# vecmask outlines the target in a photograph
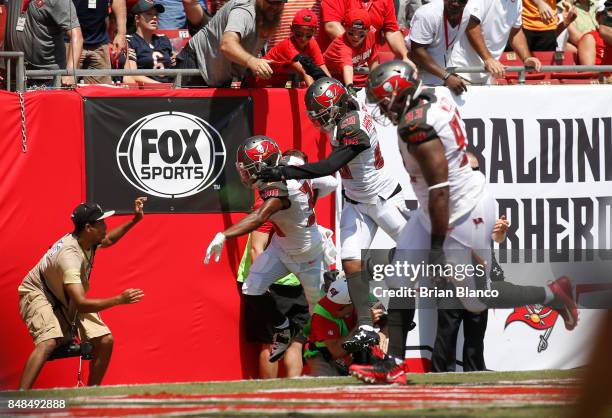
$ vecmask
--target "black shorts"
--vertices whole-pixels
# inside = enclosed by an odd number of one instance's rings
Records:
[[[534,31],[526,29],[523,29],[530,51],[555,51],[557,47],[557,36],[555,30],[539,31]]]
[[[269,291],[273,297],[279,310],[302,329],[310,318],[308,304],[302,286],[287,286],[274,284],[270,286]],[[259,312],[253,309],[246,303],[241,304],[242,317],[241,319],[245,329],[246,336],[246,340],[251,343],[271,344],[274,332],[272,325],[265,322],[265,320]],[[304,343],[306,339],[301,332],[295,340],[299,342]],[[237,288],[241,295],[242,283],[237,281]]]

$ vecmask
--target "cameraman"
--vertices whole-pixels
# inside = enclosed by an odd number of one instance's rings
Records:
[[[20,383],[20,389],[30,389],[46,361],[57,348],[71,342],[78,332],[81,340],[89,341],[93,346],[93,359],[90,365],[88,385],[100,385],[109,363],[113,345],[113,338],[109,330],[100,318],[98,312],[116,305],[136,303],[140,301],[144,295],[141,289],[127,289],[117,296],[103,299],[92,299],[85,296],[89,288],[89,278],[97,248],[111,246],[124,236],[131,228],[143,218],[143,207],[147,197],[140,197],[135,200],[134,218],[109,232],[104,219],[113,215],[114,211],[104,212],[99,205],[91,203],[82,203],[75,208],[71,216],[75,231],[62,237],[53,245],[24,279],[18,289],[20,314],[34,341],[35,347],[26,362]]]

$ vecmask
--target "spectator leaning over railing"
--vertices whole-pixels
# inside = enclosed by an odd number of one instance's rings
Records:
[[[349,11],[357,9],[363,9],[369,13],[371,25],[376,33],[376,40],[379,45],[387,43],[398,59],[401,59],[413,66],[415,65],[408,59],[408,53],[404,41],[404,36],[400,30],[397,22],[393,0],[322,0],[321,5],[322,17],[324,25],[324,29],[328,37],[327,42],[331,42],[345,32],[342,22]],[[328,44],[322,42],[320,45],[324,51]]]
[[[80,57],[83,44],[83,39],[76,11],[72,1],[58,0],[32,1],[28,0],[11,0],[8,5],[5,46],[5,51],[20,51],[24,53],[27,70],[55,70],[66,68],[70,70],[78,66],[78,57]],[[72,85],[76,81],[70,76],[63,76],[62,83],[66,85]],[[63,35],[64,31],[69,39],[68,52],[66,55]],[[41,80],[43,84],[51,84],[52,77]],[[41,81],[39,80],[32,83],[36,84]]]
[[[287,0],[231,0],[215,14],[213,18],[193,37],[177,57],[177,67],[182,69],[189,68],[199,68],[201,75],[201,80],[191,79],[185,84],[190,85],[204,85],[212,87],[230,86],[233,78],[241,79],[248,68],[257,77],[266,79],[270,78],[273,72],[268,61],[257,57],[267,39],[274,31],[278,25],[283,8]]]
[[[378,46],[375,39],[375,34],[371,29],[369,14],[363,9],[352,9],[347,14],[346,18],[344,19],[346,31],[340,36],[334,39],[326,51],[324,55],[325,62],[333,77],[343,82],[349,91],[353,93],[352,85],[364,86],[367,80],[367,73],[355,74],[354,69],[360,69],[369,68],[370,71],[378,65]]]
[[[411,22],[411,31],[406,40],[411,43],[411,59],[419,66],[421,79],[425,85],[446,85],[456,96],[467,90],[465,80],[458,75],[446,71],[447,63],[456,40],[465,30],[469,16],[463,13],[467,0],[445,0],[426,4],[417,10]]]
[[[536,58],[532,56],[522,29],[522,2],[517,0],[471,0],[466,6],[465,12],[471,16],[466,31],[458,40],[451,55],[449,66],[457,67],[480,66],[484,63],[485,69],[491,76],[498,78],[505,76],[505,67],[498,61],[508,42],[527,67],[534,67],[537,72],[541,69],[541,62]],[[490,80],[489,75],[482,73],[468,73],[463,76],[474,83],[484,83]]]
[[[311,9],[302,9],[296,13],[292,22],[291,29],[291,36],[278,44],[269,51],[263,58],[274,62],[273,69],[277,67],[286,71],[290,68],[294,69],[302,75],[308,87],[313,83],[313,78],[307,74],[302,66],[297,60],[297,58],[309,57],[315,65],[321,68],[327,76],[331,76],[325,65],[324,59],[318,44],[314,37],[318,24],[318,20],[316,15]]]
[[[161,4],[154,3],[150,0],[140,0],[132,7],[131,12],[134,16],[136,27],[136,32],[128,37],[128,57],[124,69],[159,69],[161,70],[175,66],[175,62],[171,44],[167,36],[154,34],[158,27],[158,15],[164,13],[165,9]],[[126,83],[150,83],[171,82],[173,77],[159,75],[157,76],[124,76],[123,81]]]
[[[107,24],[107,18],[109,14],[109,2],[112,8],[116,26],[116,33],[111,44],[115,54],[127,52],[126,29],[126,0],[96,0],[73,0],[83,36],[83,47],[79,62],[79,69],[94,69],[98,70],[111,68],[111,61],[109,47],[109,38]],[[83,80],[88,84],[111,83],[111,76],[86,76]]]

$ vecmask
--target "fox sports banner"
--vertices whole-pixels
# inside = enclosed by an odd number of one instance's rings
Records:
[[[571,333],[564,328],[562,318],[548,308],[538,305],[525,306],[514,309],[489,309],[485,345],[485,360],[488,368],[494,370],[529,370],[578,367],[586,363],[591,337],[597,328],[599,310],[584,307],[603,307],[594,302],[595,292],[611,301],[610,271],[598,271],[587,266],[594,253],[586,249],[610,249],[612,228],[612,86],[569,85],[565,86],[492,86],[470,87],[468,92],[456,98],[465,124],[470,145],[468,150],[478,158],[480,170],[487,176],[489,190],[497,200],[498,215],[506,215],[511,224],[507,239],[500,248],[499,259],[508,280],[515,283],[541,285],[564,275],[572,279],[576,301],[581,306],[578,326]],[[436,325],[436,312],[432,310],[417,311],[415,319],[417,327],[408,335],[406,357],[414,359],[430,359],[434,342]],[[385,162],[401,180],[410,208],[415,206],[415,197],[397,149],[396,129],[391,125],[378,123],[377,128]],[[382,231],[375,239],[373,248],[389,248],[394,244]],[[457,350],[458,370],[461,370],[463,333],[460,329]],[[519,260],[506,249],[525,250]],[[548,250],[532,253],[536,249]]]
[[[238,211],[248,211],[252,204],[252,194],[246,193],[237,173],[233,168],[237,146],[242,140],[252,135],[252,99],[248,97],[201,97],[195,98],[157,97],[138,98],[132,97],[89,97],[84,102],[87,198],[122,213],[131,212],[130,202],[137,196],[148,196],[147,211],[153,213],[192,213]]]

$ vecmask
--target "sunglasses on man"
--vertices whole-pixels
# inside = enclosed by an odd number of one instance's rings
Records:
[[[306,32],[294,31],[293,34],[296,38],[309,39],[313,37],[314,36],[314,32]]]
[[[350,30],[352,31],[347,31],[347,34],[352,37],[357,38],[363,38],[367,35],[367,31],[363,30],[358,31],[354,31]]]

